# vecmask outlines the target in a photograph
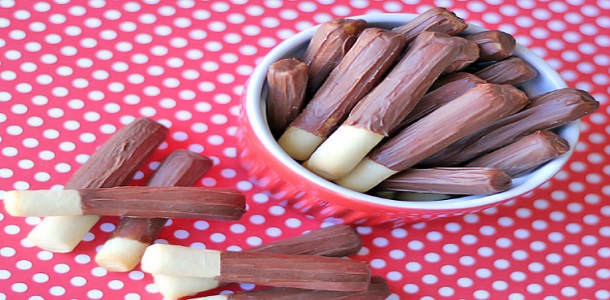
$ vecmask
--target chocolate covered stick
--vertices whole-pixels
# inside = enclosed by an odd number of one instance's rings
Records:
[[[479,61],[500,61],[510,56],[514,51],[516,44],[515,38],[510,34],[497,30],[490,30],[464,36],[465,38],[474,42],[479,46],[480,50]]]
[[[314,34],[301,60],[309,66],[309,79],[308,83],[307,94],[313,96],[317,90],[323,83],[332,71],[339,63],[354,44],[358,36],[367,27],[367,22],[359,19],[335,19],[321,24]]]
[[[536,168],[550,160],[555,158],[566,152],[570,149],[569,143],[561,137],[550,131],[539,131],[524,137],[517,141],[504,147],[475,159],[467,164],[467,166],[476,167],[484,167],[497,168],[502,170],[512,177],[517,177]]]
[[[337,181],[338,184],[356,191],[367,191],[389,177],[414,165],[422,160],[472,132],[522,108],[529,101],[524,93],[512,86],[508,85],[481,84],[454,100],[441,107],[402,131],[376,149],[353,170],[345,176]]]
[[[402,51],[405,41],[404,36],[379,28],[367,28],[361,33],[353,47],[335,69],[331,73],[327,79],[300,115],[294,120],[278,141],[279,145],[294,159],[302,161],[306,160],[322,142],[347,116],[349,112],[359,99],[363,96],[379,81]]]
[[[280,60],[272,64],[269,68],[267,75],[268,88],[267,109],[267,119],[271,130],[275,137],[281,135],[290,123],[299,114],[305,103],[305,95],[308,79],[308,68],[306,64],[295,59],[290,58]]]
[[[212,278],[221,281],[258,284],[272,286],[341,291],[365,291],[368,287],[370,276],[370,271],[366,262],[340,258],[304,255],[240,252],[226,252],[160,244],[156,244],[148,247],[142,259],[141,267],[143,271],[155,274],[162,274],[180,276]]]
[[[246,252],[258,252],[311,255],[330,256],[334,256],[338,257],[357,253],[363,245],[358,234],[355,229],[348,225],[337,225],[311,231],[301,235],[268,243],[257,247],[242,250]],[[178,298],[219,287],[220,282],[216,280],[206,278],[174,276],[159,274],[153,274],[154,280],[161,294],[167,298]]]
[[[4,202],[7,212],[14,216],[71,216],[88,215],[125,216],[151,218],[200,218],[218,220],[238,220],[245,211],[245,196],[237,190],[184,187],[158,187],[125,186],[111,188],[62,190],[45,190],[11,191],[7,192]]]
[[[138,218],[124,217],[106,242],[95,256],[95,261],[102,267],[110,271],[119,272],[131,271],[139,262],[145,250],[156,238],[168,219],[163,218]],[[213,166],[211,159],[186,150],[177,150],[169,155],[162,163],[148,182],[148,186],[191,186]]]
[[[392,29],[393,32],[403,34],[406,38],[408,43],[415,39],[419,34],[425,31],[440,32],[452,35],[456,34],[467,28],[467,25],[464,20],[458,17],[452,12],[444,8],[435,7],[419,15],[410,21],[403,25]]]
[[[445,76],[437,81],[442,80],[442,84],[426,94],[418,103],[408,115],[393,131],[396,132],[403,129],[409,125],[435,110],[441,106],[455,99],[464,93],[478,85],[486,82],[471,73],[459,72]]]
[[[517,86],[531,79],[537,75],[537,71],[522,59],[517,57],[511,57],[495,63],[475,73],[475,75],[490,83],[503,84],[509,84]]]
[[[141,118],[136,120],[118,131],[112,136],[96,151],[90,157],[75,173],[65,185],[65,189],[110,187],[128,184],[136,172],[164,140],[168,132],[167,128],[150,119]],[[45,218],[29,233],[28,238],[35,246],[54,252],[71,252],[95,224],[99,220],[99,216],[79,216],[77,217],[51,217]]]
[[[220,295],[196,298],[190,300],[249,300],[262,299],[285,300],[309,300],[313,299],[320,300],[381,300],[385,299],[391,294],[384,279],[378,276],[372,276],[369,287],[366,291],[356,292],[323,291],[319,290],[309,290],[290,288],[275,288],[262,290],[242,292],[233,294]]]
[[[403,172],[397,174],[383,181],[377,188],[384,190],[407,191],[422,193],[457,194],[465,195],[472,194],[491,194],[500,192],[508,189],[511,185],[511,177],[501,170],[493,168],[442,168],[420,169],[409,169]]]
[[[396,64],[385,78],[353,108],[347,119],[312,155],[307,164],[307,168],[324,178],[334,180],[343,176],[353,169],[385,136],[407,116],[441,73],[469,48],[477,49],[477,45],[459,37],[453,37],[443,33],[429,32],[423,32],[411,43],[404,57]],[[475,56],[472,61],[476,60]]]
[[[522,111],[504,118],[457,141],[451,145],[420,162],[420,166],[452,166],[467,162],[479,156],[514,142],[524,136],[539,130],[550,130],[590,114],[598,108],[599,104],[591,95],[584,91],[570,88],[565,88],[549,92],[532,98],[530,103]]]

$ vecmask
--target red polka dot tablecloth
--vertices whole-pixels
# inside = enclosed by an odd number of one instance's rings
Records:
[[[240,168],[235,138],[240,92],[257,62],[277,44],[297,32],[333,18],[387,12],[418,13],[436,5],[449,8],[473,24],[509,32],[521,43],[546,59],[572,87],[589,91],[601,104],[600,109],[582,121],[580,141],[571,160],[555,178],[536,190],[503,205],[474,214],[407,225],[399,228],[358,226],[365,247],[354,258],[370,262],[372,273],[387,278],[392,294],[388,299],[610,299],[610,145],[609,95],[610,91],[610,0],[514,1],[495,0],[462,2],[447,0],[428,1],[408,0],[400,1],[332,0],[306,1],[193,1],[136,1],[0,0],[0,199],[11,189],[60,189],[89,155],[118,129],[140,117],[149,117],[171,128],[168,139],[136,175],[133,184],[143,185],[163,158],[175,149],[188,149],[213,158],[214,166],[197,186],[236,188],[248,195],[249,211],[239,222],[171,220],[156,242],[203,248],[238,250],[289,237],[332,224],[304,216],[284,206],[248,180],[247,172]],[[0,213],[0,299],[162,299],[150,276],[137,269],[126,273],[110,273],[97,266],[92,258],[119,222],[117,217],[104,217],[71,254],[52,253],[33,246],[25,237],[41,218],[12,218],[2,209]],[[256,287],[244,283],[230,290],[248,290]]]

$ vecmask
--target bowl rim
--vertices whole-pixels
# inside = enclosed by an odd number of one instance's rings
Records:
[[[289,53],[294,52],[299,46],[306,45],[320,25],[318,25],[298,33],[277,45],[260,61],[250,76],[245,88],[245,93],[242,102],[242,108],[247,116],[253,133],[267,150],[282,164],[304,179],[319,187],[344,196],[353,201],[375,205],[380,208],[425,210],[430,212],[437,211],[474,209],[504,202],[526,193],[545,183],[561,170],[572,154],[579,136],[579,120],[560,126],[559,133],[570,143],[570,150],[557,158],[553,159],[529,174],[513,179],[513,187],[506,191],[489,195],[471,195],[437,201],[404,201],[387,199],[353,191],[322,178],[307,169],[287,155],[281,148],[271,134],[266,124],[264,113],[263,97],[268,67],[274,62],[283,58],[290,57]],[[568,87],[566,83],[552,67],[532,51],[518,43],[514,52],[537,69],[539,74],[533,80],[540,77],[543,72],[552,86],[549,90]],[[417,14],[391,13],[351,16],[345,18],[352,19],[364,19],[371,25],[383,23],[405,23],[414,18]],[[473,33],[488,30],[470,23],[464,33]],[[332,203],[333,199],[324,199]]]

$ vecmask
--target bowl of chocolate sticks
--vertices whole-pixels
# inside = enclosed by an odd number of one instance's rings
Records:
[[[544,60],[516,42],[510,34],[471,25],[444,8],[433,8],[419,15],[403,14],[375,14],[332,20],[297,34],[278,45],[257,66],[247,83],[242,98],[238,137],[241,162],[256,183],[268,191],[269,195],[306,214],[339,223],[373,224],[388,223],[398,225],[415,221],[465,214],[498,205],[530,191],[552,178],[568,160],[578,140],[580,118],[593,112],[600,105],[586,91],[570,88]]]

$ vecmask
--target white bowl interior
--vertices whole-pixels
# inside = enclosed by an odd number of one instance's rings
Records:
[[[524,176],[514,179],[512,188],[504,192],[491,195],[473,195],[438,201],[402,201],[390,200],[353,191],[337,185],[320,177],[306,169],[286,154],[279,146],[271,134],[267,125],[265,113],[266,85],[266,74],[270,65],[279,59],[291,57],[299,57],[304,51],[318,26],[299,33],[283,42],[273,49],[259,64],[255,69],[249,80],[246,92],[245,112],[252,123],[253,132],[268,150],[283,163],[300,176],[324,188],[334,190],[356,201],[366,202],[387,207],[424,210],[471,209],[510,199],[528,192],[552,178],[568,160],[576,144],[579,134],[579,121],[567,124],[558,129],[557,133],[567,140],[572,149],[567,153]],[[521,86],[528,95],[532,96],[568,86],[560,77],[545,61],[523,46],[517,45],[514,55],[522,58],[538,70],[539,75]],[[414,18],[414,14],[375,14],[349,17],[353,19],[363,19],[367,21],[370,27],[392,28],[403,24]],[[478,26],[470,25],[463,33],[473,33],[486,30]]]

